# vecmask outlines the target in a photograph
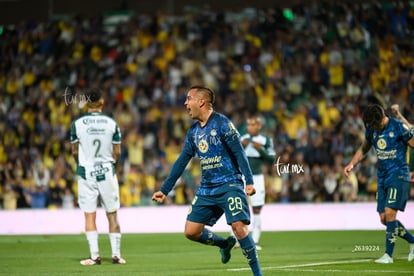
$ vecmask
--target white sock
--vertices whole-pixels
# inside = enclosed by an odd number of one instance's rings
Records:
[[[112,250],[112,257],[118,256],[116,257],[121,258],[121,252],[120,254],[121,244],[121,233],[109,233],[110,242]]]
[[[96,258],[100,256],[99,253],[98,239],[98,235],[97,231],[90,231],[86,232],[86,235],[89,246],[90,251],[90,255],[91,259],[95,260]]]
[[[253,214],[253,222],[252,237],[256,245],[257,243],[258,245],[260,237],[261,233],[261,215],[259,214]]]

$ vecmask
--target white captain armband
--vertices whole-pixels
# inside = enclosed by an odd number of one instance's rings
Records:
[[[412,126],[410,126],[410,127],[405,124],[403,124],[403,126],[406,131],[405,135],[406,134],[409,134],[410,136],[414,136],[414,127]]]

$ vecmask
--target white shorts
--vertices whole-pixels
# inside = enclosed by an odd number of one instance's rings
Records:
[[[106,164],[97,169],[86,169],[86,180],[79,176],[78,177],[78,201],[80,209],[84,212],[89,213],[95,213],[100,202],[106,212],[112,212],[116,211],[120,208],[119,187],[117,177],[113,170],[112,164]]]
[[[256,191],[256,192],[254,195],[250,196],[250,202],[252,206],[252,207],[256,207],[263,206],[265,203],[265,179],[263,174],[259,175],[253,175],[254,186]]]

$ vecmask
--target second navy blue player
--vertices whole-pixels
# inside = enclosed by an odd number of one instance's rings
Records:
[[[212,110],[216,95],[211,89],[201,86],[193,86],[189,90],[184,104],[189,112],[190,117],[196,120],[187,133],[183,149],[159,191],[155,192],[152,197],[153,200],[162,203],[173,188],[177,180],[181,175],[188,163],[194,156],[198,155],[202,173],[200,185],[192,202],[185,226],[185,235],[188,239],[205,244],[217,246],[220,248],[222,263],[227,263],[231,256],[231,250],[237,241],[232,235],[226,239],[208,230],[205,225],[213,226],[224,213],[227,221],[231,227],[249,264],[254,275],[262,275],[254,242],[249,234],[247,225],[250,225],[250,215],[247,195],[252,195],[256,192],[253,183],[253,176],[244,150],[239,139],[240,135],[231,121],[225,116]],[[246,186],[244,186],[243,175],[246,181]]]
[[[406,156],[407,152],[407,145],[414,148],[414,130],[397,119],[387,116],[381,106],[376,104],[373,104],[366,107],[363,114],[363,121],[366,129],[364,142],[354,155],[349,164],[345,166],[344,173],[347,177],[354,167],[372,147],[375,149],[378,161],[377,178],[377,210],[380,216],[381,223],[386,224],[386,241],[385,254],[374,262],[388,264],[393,262],[393,253],[397,236],[405,239],[409,244],[410,249],[408,257],[408,261],[414,260],[414,237],[403,225],[397,218],[397,210],[404,211],[409,195],[410,178],[409,173],[409,169]]]

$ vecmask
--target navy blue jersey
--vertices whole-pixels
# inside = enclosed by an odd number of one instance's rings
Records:
[[[168,194],[192,157],[198,155],[202,173],[200,186],[197,192],[198,195],[213,195],[223,193],[223,188],[231,184],[239,185],[243,186],[243,180],[242,175],[244,175],[247,184],[253,184],[253,176],[244,150],[239,140],[240,134],[229,119],[221,113],[213,112],[209,118],[205,126],[201,127],[198,122],[193,124],[187,133],[184,146],[177,160],[174,164],[170,172],[161,189],[164,194]]]
[[[375,149],[378,160],[378,171],[377,171],[379,183],[381,179],[394,174],[397,173],[409,174],[409,169],[407,161],[407,143],[414,135],[413,131],[404,126],[402,122],[394,118],[389,117],[389,122],[382,131],[377,131],[371,128],[367,129],[365,134],[367,139]]]

